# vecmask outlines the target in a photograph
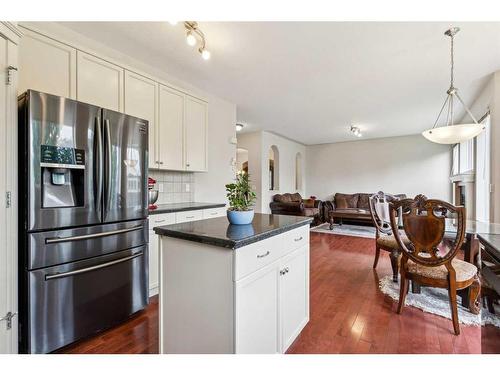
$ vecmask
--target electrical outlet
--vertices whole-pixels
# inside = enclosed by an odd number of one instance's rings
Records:
[[[185,192],[190,192],[190,185],[191,184],[187,183],[185,185]]]
[[[163,193],[164,191],[164,185],[161,183],[158,184],[158,189],[160,193]]]

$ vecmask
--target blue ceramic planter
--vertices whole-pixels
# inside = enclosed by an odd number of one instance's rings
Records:
[[[252,221],[254,217],[254,210],[242,211],[234,211],[228,210],[227,213],[227,217],[230,223],[236,225],[243,225],[250,224]]]

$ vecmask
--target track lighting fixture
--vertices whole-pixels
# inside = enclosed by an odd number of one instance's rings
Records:
[[[197,22],[193,21],[185,21],[184,26],[186,30],[186,41],[188,45],[192,46],[199,45],[198,51],[203,59],[206,60],[210,59],[211,55],[209,51],[207,50],[206,46],[206,42],[204,34],[199,28]]]

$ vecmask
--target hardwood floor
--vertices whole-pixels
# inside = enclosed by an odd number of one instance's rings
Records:
[[[381,293],[378,288],[378,279],[386,275],[391,275],[390,258],[383,252],[376,272],[372,268],[374,253],[374,240],[370,239],[317,233],[311,233],[311,271],[310,284],[311,288],[310,321],[289,349],[289,353],[500,353],[500,330],[490,325],[482,328],[461,325],[462,335],[454,336],[451,321],[407,306],[401,315],[396,314],[396,302]],[[120,326],[62,349],[57,353],[158,353],[158,301],[155,296],[148,308]]]

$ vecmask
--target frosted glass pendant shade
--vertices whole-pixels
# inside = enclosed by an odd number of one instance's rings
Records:
[[[442,144],[454,144],[463,142],[475,137],[481,133],[485,129],[485,125],[474,123],[469,124],[463,124],[439,127],[427,130],[421,133],[425,138],[432,142]]]

